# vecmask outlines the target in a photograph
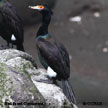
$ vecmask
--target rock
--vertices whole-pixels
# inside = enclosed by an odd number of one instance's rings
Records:
[[[28,74],[24,72],[22,73],[15,69],[10,66],[7,65],[3,63],[0,63],[0,108],[6,108],[10,106],[7,104],[23,104],[21,105],[12,105],[12,107],[10,108],[42,108],[46,107],[45,104],[45,100],[44,99],[37,89],[32,82]],[[44,103],[44,105],[39,106],[35,105],[36,106],[32,105],[26,105],[31,103],[33,104],[38,103]]]
[[[65,95],[63,93],[62,89],[55,85],[56,84],[51,84],[49,83],[48,85],[48,81],[49,82],[53,83],[47,78],[46,70],[42,69],[38,69],[37,73],[38,71],[38,76],[34,75],[32,75],[32,80],[38,89],[41,93],[45,99],[47,104],[48,104],[49,107],[54,108],[52,107],[57,108],[61,108],[61,106],[68,106],[69,107],[70,106],[71,108],[70,103],[67,99]],[[44,81],[47,83],[42,82],[38,82],[40,81]]]
[[[49,4],[47,5],[51,8],[53,8],[56,2],[56,0],[9,0],[13,5],[17,7],[18,11],[22,14],[21,15],[24,19],[24,23],[27,24],[31,24],[32,22],[32,24],[37,22],[40,18],[40,17],[39,13],[35,10],[34,11],[29,9],[28,6],[30,5],[45,4]]]
[[[22,67],[23,66],[23,63],[22,63],[23,62],[23,60],[31,61],[30,62],[34,67],[37,68],[37,66],[35,60],[32,58],[32,56],[30,56],[30,55],[21,51],[18,51],[18,50],[7,49],[7,50],[0,50],[0,62],[8,64],[8,65],[13,66],[13,65],[16,66],[16,65],[20,67],[21,66]],[[18,62],[17,61],[18,59],[17,58],[18,58],[22,60],[19,60]],[[19,61],[21,61],[20,63]],[[18,65],[19,62],[19,65]],[[12,61],[12,60],[14,60]],[[21,59],[22,58],[22,59]],[[15,61],[16,60],[16,61]],[[10,61],[10,62],[9,61]],[[13,62],[14,61],[14,62]],[[22,64],[21,63],[22,63]],[[27,65],[27,64],[26,65]]]
[[[1,50],[0,53],[0,72],[1,76],[0,83],[0,90],[1,94],[2,98],[0,98],[1,101],[0,102],[4,101],[7,97],[8,101],[17,102],[27,102],[44,103],[44,108],[46,107],[51,108],[62,108],[63,106],[72,107],[72,105],[70,106],[70,102],[68,101],[66,97],[63,93],[61,88],[60,88],[54,84],[50,83],[51,84],[45,83],[50,81],[47,77],[47,74],[45,70],[43,69],[37,69],[36,64],[33,58],[28,54],[24,52],[12,49],[7,49],[5,50]],[[36,106],[36,108],[43,108],[43,106]],[[22,108],[25,106],[19,106],[17,108]],[[1,93],[4,91],[5,96],[2,94]],[[5,84],[6,86],[8,88],[5,88]],[[32,106],[31,105],[30,108],[32,108]],[[6,92],[10,91],[9,92],[9,93]],[[9,96],[6,95],[9,94]],[[29,105],[28,107],[26,108],[29,108]],[[3,91],[2,89],[3,87]]]

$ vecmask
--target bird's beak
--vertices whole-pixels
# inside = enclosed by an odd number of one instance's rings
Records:
[[[39,10],[40,11],[44,9],[44,6],[38,5],[36,6],[28,6],[28,8],[33,9]]]

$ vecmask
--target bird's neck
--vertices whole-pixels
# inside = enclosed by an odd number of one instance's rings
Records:
[[[50,23],[50,18],[52,17],[45,15],[43,15],[42,22],[37,34],[37,38],[38,37],[40,36],[44,38],[45,35],[45,37],[48,36],[48,27]]]
[[[38,31],[37,36],[37,37],[40,36],[44,36],[48,34],[48,25],[47,25],[44,23],[42,23]]]

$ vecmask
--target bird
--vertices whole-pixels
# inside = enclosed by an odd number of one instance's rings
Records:
[[[24,45],[23,47],[24,37],[24,33],[23,20],[21,16],[15,6],[14,6],[9,2],[6,0],[0,0],[0,36],[5,40],[6,40],[8,48],[9,47],[11,43],[13,48],[13,45],[16,45],[17,49],[23,51],[24,51]]]
[[[42,22],[36,36],[36,46],[38,54],[40,61],[43,66],[47,71],[47,73],[48,77],[54,80],[57,80],[62,82],[63,91],[65,95],[68,99],[70,102],[75,104],[76,102],[75,96],[72,88],[70,83],[68,79],[69,79],[70,75],[70,64],[69,55],[66,49],[62,43],[57,41],[53,39],[52,35],[48,32],[48,27],[50,23],[52,14],[53,14],[52,10],[48,8],[48,5],[37,5],[35,6],[29,6],[30,9],[35,9],[39,11],[42,15]]]

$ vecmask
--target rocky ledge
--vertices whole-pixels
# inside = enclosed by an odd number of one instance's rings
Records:
[[[0,108],[41,108],[72,108],[72,107],[67,99],[63,93],[61,88],[60,88],[54,84],[49,84],[44,82],[40,82],[41,80],[45,81],[49,80],[47,77],[46,71],[43,69],[37,69],[36,63],[32,56],[26,53],[16,50],[11,49],[8,49],[4,50],[0,50]]]

